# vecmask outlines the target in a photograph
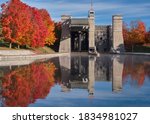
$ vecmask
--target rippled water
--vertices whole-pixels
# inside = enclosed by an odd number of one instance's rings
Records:
[[[72,107],[86,107],[121,106],[150,106],[150,56],[128,56],[106,55],[102,55],[98,57],[83,55],[74,55],[70,56],[66,56],[53,58],[48,60],[46,59],[35,61],[35,62],[27,60],[17,61],[0,61],[0,106],[15,106],[44,107],[42,106],[49,107],[56,106],[65,107],[63,106]]]

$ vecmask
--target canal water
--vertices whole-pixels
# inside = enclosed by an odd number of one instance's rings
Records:
[[[98,57],[94,56],[82,55],[78,55],[74,54],[70,56],[64,56],[48,59],[44,59],[36,61],[27,60],[17,61],[0,61],[0,106],[9,107],[27,106],[30,107],[115,107],[135,107],[150,106],[150,56],[122,55],[101,55]]]

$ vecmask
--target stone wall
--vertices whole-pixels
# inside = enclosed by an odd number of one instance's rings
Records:
[[[96,25],[95,30],[95,42],[96,48],[98,52],[106,52],[110,51],[110,49],[112,45],[112,26],[108,25]]]
[[[60,52],[70,53],[71,51],[71,44],[70,31],[70,27],[71,19],[70,18],[72,17],[68,16],[62,16],[62,31],[60,44],[59,51]]]
[[[15,56],[22,55],[34,55],[35,53],[29,50],[0,50],[0,55],[15,55],[13,56],[17,55]]]
[[[114,15],[112,19],[112,26],[110,25],[99,25],[95,26],[95,13],[92,9],[91,11],[90,9],[88,17],[88,23],[86,17],[83,21],[83,19],[76,19],[72,20],[71,16],[62,16],[62,34],[61,39],[59,52],[65,52],[70,53],[71,51],[71,29],[72,24],[71,21],[75,22],[75,25],[78,26],[82,27],[86,22],[86,26],[89,27],[88,32],[88,41],[90,42],[87,42],[89,48],[97,48],[95,49],[99,52],[110,52],[112,49],[112,52],[124,52],[124,45],[122,27],[123,19],[121,15]],[[78,21],[78,25],[76,24]],[[81,25],[80,23],[81,20]],[[80,28],[79,31],[81,30]]]

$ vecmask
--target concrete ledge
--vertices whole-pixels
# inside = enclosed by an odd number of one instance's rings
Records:
[[[0,50],[0,55],[5,55],[3,56],[10,55],[34,55],[35,53],[33,51],[29,50]]]
[[[4,61],[15,60],[23,60],[30,59],[34,60],[48,58],[56,57],[61,56],[70,55],[70,53],[58,53],[54,54],[41,54],[27,55],[10,55],[0,56],[0,61]]]
[[[14,60],[4,61],[0,61],[0,67],[11,66],[15,66],[28,65],[35,61],[36,60],[30,60],[32,59],[28,60],[30,59],[26,60]]]
[[[150,53],[141,53],[129,52],[125,52],[123,53],[109,53],[111,54],[124,55],[139,55],[150,56]]]
[[[123,54],[130,55],[150,55],[150,53],[135,53],[131,52],[127,52]]]

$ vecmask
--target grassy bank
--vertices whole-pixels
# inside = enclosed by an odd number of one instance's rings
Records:
[[[0,42],[0,50],[30,50],[38,54],[52,54],[56,52],[51,48],[46,46],[44,47],[34,48],[23,46],[22,45],[19,49],[17,45],[13,44],[13,47],[11,48],[9,48],[9,43],[4,43]]]
[[[32,49],[35,53],[40,54],[54,54],[56,52],[50,48],[45,46],[46,47],[35,48],[31,48],[31,51]]]

